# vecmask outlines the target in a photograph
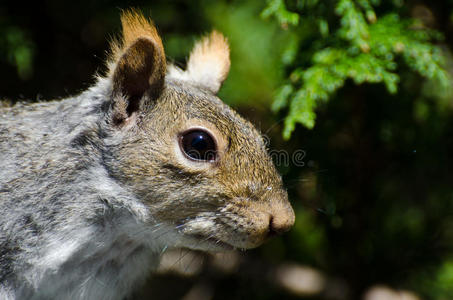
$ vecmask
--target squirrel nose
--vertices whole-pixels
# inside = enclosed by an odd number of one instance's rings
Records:
[[[287,208],[279,210],[271,214],[269,221],[269,234],[272,235],[281,234],[288,231],[293,225],[295,220],[295,215],[293,210],[291,207],[287,207]]]

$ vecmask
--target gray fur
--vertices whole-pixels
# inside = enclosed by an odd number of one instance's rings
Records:
[[[159,39],[140,17],[136,17],[151,36],[140,37],[130,43],[111,65],[110,76],[99,79],[95,86],[75,97],[46,103],[20,104],[0,110],[0,300],[31,299],[35,300],[54,299],[122,299],[130,294],[159,263],[160,254],[168,248],[182,247],[206,251],[257,247],[273,233],[288,231],[294,222],[294,213],[287,199],[287,194],[267,152],[262,137],[254,127],[216,97],[212,90],[192,80],[181,71],[165,74],[165,57]],[[180,135],[195,128],[209,132],[216,141],[218,158],[213,161],[194,161],[184,154],[179,145]],[[214,57],[207,46],[195,58],[201,60],[194,64],[201,68],[206,60],[212,68],[214,61],[204,59],[203,55]],[[226,74],[214,80],[217,87]],[[227,47],[226,41],[215,34],[223,46]],[[223,51],[221,62],[229,64]]]
[[[117,183],[109,174],[109,169],[103,158],[108,150],[104,141],[108,138],[104,123],[109,103],[110,87],[102,79],[98,85],[76,97],[52,102],[31,105],[19,104],[11,108],[1,110],[0,129],[0,208],[2,215],[0,219],[0,299],[47,299],[51,298],[60,299],[121,299],[128,292],[135,281],[140,278],[144,279],[149,267],[146,263],[159,249],[148,249],[142,223],[151,221],[145,206]],[[118,255],[133,264],[126,264],[116,261]],[[120,243],[127,243],[127,247],[121,247]],[[88,290],[99,294],[86,294]],[[116,276],[127,272],[128,276]],[[115,251],[124,252],[119,255]]]

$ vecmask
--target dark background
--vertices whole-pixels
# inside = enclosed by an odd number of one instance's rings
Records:
[[[271,241],[262,247],[245,253],[220,255],[216,258],[181,250],[159,275],[155,275],[135,299],[188,299],[362,299],[374,286],[390,294],[381,299],[403,299],[389,297],[396,291],[410,291],[422,299],[453,300],[453,155],[453,101],[445,96],[442,103],[424,91],[424,79],[402,67],[398,71],[401,76],[399,93],[390,95],[383,85],[356,85],[349,81],[324,105],[318,108],[316,126],[311,130],[298,126],[289,141],[283,141],[281,134],[285,112],[272,113],[270,109],[275,89],[281,84],[287,75],[280,65],[282,36],[286,34],[273,19],[262,19],[259,14],[265,7],[265,1],[105,1],[88,2],[66,1],[0,1],[0,98],[12,101],[40,101],[62,98],[79,93],[94,83],[94,74],[103,72],[110,39],[120,32],[119,14],[121,9],[136,7],[153,18],[163,38],[168,57],[183,66],[195,39],[215,27],[224,32],[230,40],[232,52],[232,71],[219,96],[255,123],[271,140],[270,149],[283,150],[290,155],[299,150],[304,151],[303,163],[275,161],[283,176],[297,215],[295,227],[287,234]],[[453,2],[410,1],[405,3],[407,15],[413,17],[414,7],[421,7],[430,14],[430,26],[445,35],[441,45],[449,58],[453,35]],[[308,283],[308,289],[297,285],[302,282]]]

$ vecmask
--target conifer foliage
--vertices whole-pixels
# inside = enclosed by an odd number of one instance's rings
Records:
[[[316,109],[320,104],[329,100],[333,94],[344,86],[346,80],[350,79],[357,85],[364,83],[383,83],[389,93],[397,93],[400,79],[398,71],[401,64],[405,64],[411,70],[432,81],[436,81],[441,88],[448,89],[450,80],[445,68],[445,58],[440,47],[435,43],[442,40],[442,35],[438,32],[428,29],[421,21],[405,16],[395,4],[389,8],[380,9],[381,4],[379,0],[342,0],[325,2],[317,0],[270,0],[262,13],[262,17],[274,17],[284,30],[292,31],[292,40],[288,45],[281,60],[288,68],[287,81],[277,90],[273,104],[273,110],[278,111],[286,108],[288,112],[286,117],[283,135],[288,140],[298,122],[310,129],[315,125]]]

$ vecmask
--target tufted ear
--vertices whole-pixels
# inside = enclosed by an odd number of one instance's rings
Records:
[[[129,120],[133,113],[139,110],[146,98],[153,100],[159,97],[164,85],[166,69],[166,62],[165,55],[161,40],[156,29],[151,22],[147,20],[140,14],[134,11],[128,11],[122,14],[121,19],[123,30],[123,37],[120,43],[116,42],[112,44],[112,55],[109,72],[113,87],[112,118],[115,124],[120,124]]]
[[[174,66],[170,66],[169,75],[178,79],[190,81],[198,85],[208,89],[214,93],[217,93],[223,82],[227,77],[230,67],[230,55],[229,46],[226,38],[220,33],[214,30],[210,35],[206,36],[196,43],[191,53],[188,61],[186,70],[182,71]]]

